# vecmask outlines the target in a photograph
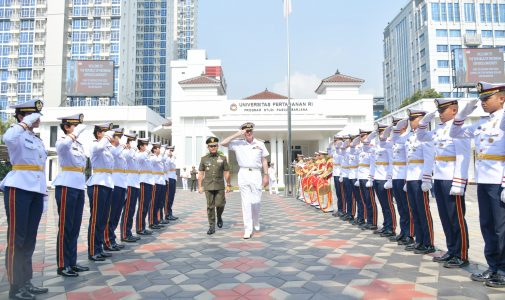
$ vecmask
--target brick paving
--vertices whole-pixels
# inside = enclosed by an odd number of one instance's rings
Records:
[[[205,235],[208,228],[204,195],[178,190],[176,195],[175,212],[181,219],[135,244],[127,244],[123,251],[113,253],[112,259],[102,262],[87,262],[86,236],[89,211],[86,203],[78,250],[80,264],[90,266],[91,270],[76,278],[64,278],[56,275],[55,249],[57,226],[57,212],[53,193],[39,229],[37,245],[34,257],[34,283],[48,287],[50,292],[36,299],[287,299],[505,299],[505,290],[493,289],[469,280],[470,273],[478,269],[484,269],[483,244],[478,222],[478,208],[475,197],[475,187],[470,186],[467,192],[467,219],[470,237],[470,266],[460,270],[446,269],[431,260],[433,255],[416,255],[367,231],[363,231],[328,214],[324,214],[297,200],[263,193],[261,230],[249,240],[243,240],[239,193],[230,193],[224,215],[224,227],[211,236]],[[7,298],[7,285],[3,260],[6,241],[6,225],[5,210],[0,209],[0,299]],[[436,246],[444,249],[445,243],[434,199],[431,204],[435,228]]]

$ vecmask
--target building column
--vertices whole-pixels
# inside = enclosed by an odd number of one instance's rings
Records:
[[[277,160],[276,169],[278,176],[278,187],[284,187],[285,183],[284,179],[285,179],[286,168],[284,164],[284,153],[283,140],[281,139],[276,138],[276,141],[275,146],[272,142],[272,152],[276,151]]]

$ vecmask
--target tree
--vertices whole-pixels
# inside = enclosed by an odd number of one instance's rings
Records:
[[[385,109],[384,109],[381,114],[381,117],[383,117],[391,113],[389,110]]]
[[[14,119],[15,118],[11,117],[4,121],[0,119],[0,144],[3,144],[3,138],[2,138],[5,133],[10,126],[14,123]]]
[[[432,98],[443,98],[443,95],[431,88],[426,90],[421,91],[419,90],[414,93],[411,97],[407,98],[401,103],[400,108],[404,107],[413,103],[421,99]]]

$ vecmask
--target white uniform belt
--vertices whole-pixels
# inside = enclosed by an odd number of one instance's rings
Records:
[[[240,169],[243,169],[249,171],[259,171],[262,169],[258,168],[254,168],[244,167],[240,167]]]

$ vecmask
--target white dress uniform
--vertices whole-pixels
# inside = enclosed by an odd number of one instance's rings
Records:
[[[232,140],[229,145],[229,150],[235,151],[238,164],[240,168],[238,175],[238,184],[240,189],[242,202],[242,210],[245,235],[251,235],[254,229],[259,230],[260,226],[259,220],[260,206],[262,190],[262,178],[261,174],[262,162],[262,158],[268,157],[269,153],[263,142],[253,138],[253,142],[249,143],[245,140]]]
[[[333,163],[333,170],[332,172],[336,196],[337,196],[337,201],[334,201],[334,211],[338,213],[334,214],[340,216],[345,213],[345,203],[343,189],[342,185],[339,180],[340,175],[341,177],[341,172],[342,156],[340,147],[336,147],[335,144],[332,151]],[[342,137],[337,137],[340,138]]]
[[[476,160],[475,165],[475,180],[477,184],[477,193],[479,208],[479,215],[481,232],[485,243],[484,255],[488,264],[488,270],[479,274],[472,274],[472,279],[478,281],[485,281],[487,286],[496,287],[505,287],[505,242],[505,206],[500,198],[505,182],[505,131],[499,127],[504,115],[503,107],[475,124],[467,126],[462,126],[465,120],[459,120],[457,115],[450,131],[450,136],[454,138],[473,138],[475,143]],[[505,92],[505,83],[496,84],[479,83],[478,88],[481,101],[489,101],[488,98],[499,92]]]
[[[168,189],[168,198],[165,204],[165,217],[167,220],[174,221],[179,218],[173,215],[173,211],[172,209],[175,198],[177,180],[176,167],[177,169],[176,160],[176,155],[171,155],[173,156],[167,158],[168,167],[168,171],[167,175],[169,184]],[[174,146],[170,146],[166,148],[169,150],[171,149],[174,150]]]

